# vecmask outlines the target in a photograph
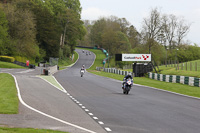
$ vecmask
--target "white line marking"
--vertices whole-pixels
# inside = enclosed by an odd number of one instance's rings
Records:
[[[98,121],[99,124],[103,125],[104,123],[102,121]]]
[[[91,113],[87,113],[92,116],[94,115]]]
[[[87,107],[83,106],[81,107],[84,109]]]
[[[81,106],[82,106],[82,104],[78,104]]]
[[[108,130],[108,132],[112,131],[110,128],[106,127],[105,128],[107,132]]]
[[[89,110],[87,109],[84,110],[87,112],[89,112]]]
[[[53,119],[60,122],[65,124],[68,125],[75,127],[82,130],[86,131],[90,133],[97,133],[93,131],[87,129],[71,123],[65,121],[52,116],[42,112],[30,106],[24,102],[21,96],[20,91],[17,80],[15,76],[11,74],[14,78],[18,94],[18,97],[21,103],[28,108],[38,113]]]
[[[93,119],[97,120],[98,118],[97,117],[93,117]]]

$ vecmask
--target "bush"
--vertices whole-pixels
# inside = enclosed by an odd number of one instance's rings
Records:
[[[15,58],[14,57],[4,56],[0,56],[0,61],[9,62],[14,62],[15,60]]]
[[[31,59],[27,59],[26,57],[16,56],[15,55],[15,60],[21,62],[26,63],[27,60],[29,60],[29,64],[30,63],[34,64],[35,62],[35,60]]]

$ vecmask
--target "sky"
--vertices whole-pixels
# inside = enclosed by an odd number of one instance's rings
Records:
[[[100,18],[101,17],[108,17],[112,15],[117,17],[120,18],[125,18],[132,24],[130,25],[134,25],[139,32],[141,31],[142,23],[144,18],[148,17],[149,14],[151,10],[152,9],[157,7],[161,12],[163,14],[173,14],[177,16],[178,17],[182,17],[185,19],[185,23],[190,24],[191,24],[190,30],[184,40],[189,40],[192,44],[195,43],[199,45],[200,47],[200,0],[80,0],[81,5],[82,9],[81,18],[83,20],[96,20]]]

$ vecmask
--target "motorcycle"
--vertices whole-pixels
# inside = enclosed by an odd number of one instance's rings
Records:
[[[80,71],[81,77],[83,77],[85,71],[83,70]]]
[[[127,94],[127,96],[129,92],[133,83],[131,79],[129,78],[128,78],[125,83],[123,87],[123,94]]]

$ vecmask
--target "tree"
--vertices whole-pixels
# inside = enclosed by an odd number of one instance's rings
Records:
[[[123,51],[127,53],[127,51],[128,53],[131,47],[128,39],[126,35],[120,31],[115,31],[107,29],[102,36],[102,45],[104,49],[107,49],[110,55],[113,55],[117,53],[122,53]]]
[[[92,27],[91,29],[90,38],[93,45],[97,45],[101,47],[102,47],[102,37],[104,30],[106,26],[106,22],[105,18],[101,18],[101,19],[96,21]]]
[[[128,29],[127,32],[128,36],[131,46],[131,48],[133,48],[137,47],[140,43],[140,35],[136,29],[132,24]]]
[[[175,48],[173,41],[174,43],[174,38],[177,36],[175,35],[177,28],[177,18],[176,16],[171,14],[171,15],[168,16],[166,15],[163,16],[163,26],[166,39],[168,41],[169,49],[173,48],[171,47]]]
[[[148,44],[149,52],[150,54],[151,52],[151,48],[154,44],[154,43],[162,28],[161,18],[161,14],[158,10],[157,8],[153,9],[152,9],[150,13],[150,16],[149,17],[144,19],[143,23],[143,27],[142,27],[143,29],[142,34],[143,34],[143,38],[146,42]]]
[[[39,49],[35,38],[36,36],[36,29],[35,31],[36,23],[34,18],[34,14],[29,10],[18,8],[17,4],[18,4],[22,1],[18,1],[18,3],[12,2],[14,3],[9,4],[9,3],[4,6],[4,11],[5,11],[9,24],[8,22],[9,28],[9,33],[11,40],[10,44],[11,42],[12,48],[8,51],[10,51],[12,55],[17,55],[22,56],[29,57],[33,59],[38,56],[39,56]]]
[[[1,6],[1,3],[0,6],[0,55],[5,55],[8,51],[7,52],[8,42],[8,22],[6,18],[6,16]]]
[[[181,43],[181,42],[185,36],[186,36],[189,31],[191,24],[187,24],[183,23],[186,21],[184,19],[180,19],[178,22],[177,27],[177,43],[178,47]]]

